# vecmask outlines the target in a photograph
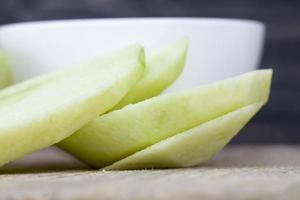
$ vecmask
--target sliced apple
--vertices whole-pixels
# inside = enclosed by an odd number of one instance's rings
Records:
[[[146,59],[146,63],[147,63],[144,77],[133,87],[130,91],[112,110],[119,109],[129,104],[136,103],[141,101],[158,95],[175,81],[181,73],[184,66],[188,47],[188,38],[182,38],[166,46],[147,54]]]
[[[261,107],[263,103],[258,103],[254,104],[251,104],[212,120],[204,123],[198,126],[159,142],[149,147],[123,159],[105,168],[105,169],[110,170],[141,169],[164,168],[188,167],[197,165],[209,160],[218,152],[239,132]]]
[[[118,109],[128,104],[134,103],[150,98],[159,94],[176,80],[180,74],[184,66],[188,45],[188,38],[182,38],[172,43],[154,51],[149,53],[146,59],[147,66],[146,64],[145,72],[143,77],[127,94],[112,110]],[[32,79],[27,80],[19,84],[14,85],[1,91],[0,96],[0,100],[2,97],[6,98],[22,91],[29,90],[39,85],[52,79],[52,77],[56,78],[55,77],[57,73],[52,73],[48,74],[42,75]]]
[[[100,58],[86,64],[58,72],[56,75],[51,75],[51,79],[40,84],[32,85],[28,89],[1,97],[0,102],[0,166],[24,155],[56,143],[73,133],[85,124],[114,106],[136,83],[142,77],[144,70],[144,52],[142,47],[138,45],[134,45],[114,53],[105,57]],[[20,85],[12,87],[23,87]]]
[[[11,76],[8,64],[6,57],[3,52],[0,51],[0,89],[6,87],[11,84]]]
[[[56,72],[54,73],[49,73],[38,76],[31,79],[25,80],[25,81],[14,84],[1,90],[0,95],[0,101],[6,98],[14,96],[16,94],[20,94],[26,91],[29,91],[34,88],[41,85],[42,84],[49,80],[53,77],[54,78],[58,76],[57,74],[59,74]]]
[[[86,125],[71,136],[59,143],[61,148],[69,152],[81,160],[95,167],[102,167],[107,166],[132,154],[165,139],[209,121],[240,108],[255,103],[266,102],[268,98],[272,74],[272,70],[258,70],[225,80],[206,85],[187,91],[164,95],[147,100],[133,105],[129,105],[123,108],[101,116]]]

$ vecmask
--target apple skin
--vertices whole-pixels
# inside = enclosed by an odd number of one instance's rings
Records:
[[[0,89],[1,89],[10,85],[11,83],[11,76],[9,67],[6,57],[3,52],[0,51]]]
[[[269,96],[272,74],[272,70],[258,70],[231,78],[186,91],[168,94],[152,98],[133,105],[129,105],[119,110],[114,111],[101,116],[89,123],[66,139],[59,143],[59,147],[73,155],[91,166],[98,168],[102,168],[133,154],[165,139],[200,125],[201,124],[253,103],[265,103]]]
[[[188,40],[186,37],[179,39],[174,42],[152,52],[146,55],[146,64],[145,75],[112,110],[119,109],[127,105],[139,102],[158,95],[168,87],[178,78],[182,71],[185,63],[188,47]]]
[[[145,64],[144,51],[142,47],[138,45],[134,45],[118,51],[85,64],[57,72],[55,75],[51,75],[51,79],[40,84],[34,84],[30,87],[0,98],[0,166],[22,156],[57,143],[70,135],[87,123],[114,106],[117,102],[121,100],[143,75]],[[19,88],[23,89],[22,86],[13,86]]]
[[[191,167],[200,164],[209,160],[225,146],[246,124],[255,114],[261,107],[264,103],[255,103],[241,108],[202,124],[198,126],[168,138],[133,154],[104,168],[106,170],[122,170],[143,169],[166,168]]]

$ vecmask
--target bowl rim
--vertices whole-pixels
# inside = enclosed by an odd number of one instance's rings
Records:
[[[141,24],[147,23],[152,25],[155,24],[161,24],[170,23],[170,24],[183,26],[189,24],[198,25],[202,24],[218,25],[226,26],[227,25],[241,27],[251,27],[265,30],[265,24],[260,21],[249,19],[230,18],[198,17],[130,17],[128,18],[95,18],[73,19],[66,19],[52,20],[36,21],[22,22],[12,23],[0,25],[0,31],[22,31],[31,29],[48,28],[60,28],[68,26],[82,26],[94,24],[98,24],[107,25],[107,24],[114,25],[122,23]]]

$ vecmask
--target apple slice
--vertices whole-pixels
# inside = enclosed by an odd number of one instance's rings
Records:
[[[0,89],[5,87],[11,84],[11,76],[7,61],[5,56],[3,52],[0,52]]]
[[[256,103],[241,108],[202,124],[196,127],[166,139],[121,160],[116,162],[104,169],[111,170],[140,169],[185,167],[189,167],[197,165],[209,160],[227,144],[246,124],[262,106],[262,103]]]
[[[139,102],[144,100],[158,95],[175,81],[181,73],[184,66],[188,47],[188,38],[183,38],[174,42],[151,53],[147,54],[146,59],[146,63],[147,63],[144,77],[132,88],[129,92],[112,110],[119,109],[126,105]]]
[[[134,45],[107,56],[77,67],[64,70],[55,75],[51,75],[51,79],[40,84],[33,85],[27,89],[7,96],[0,99],[0,166],[24,155],[51,145],[56,143],[73,133],[87,123],[112,107],[133,87],[143,74],[144,70],[144,52],[142,47],[138,45]],[[23,88],[20,85],[15,87]]]
[[[191,90],[156,97],[133,105],[129,105],[123,108],[101,116],[86,125],[71,136],[59,143],[59,147],[69,152],[81,160],[95,167],[102,167],[107,166],[130,155],[162,140],[197,126],[208,121],[253,103],[266,102],[269,95],[272,74],[272,70],[258,70],[228,79],[199,87]]]
[[[182,38],[172,43],[154,51],[155,52],[150,52],[147,56],[147,63],[145,71],[144,76],[127,94],[112,110],[118,109],[128,104],[138,102],[150,98],[159,94],[176,80],[180,74],[184,66],[188,45],[188,38]],[[22,91],[28,90],[49,80],[56,76],[56,73],[51,73],[49,74],[45,74],[32,79],[26,80],[21,84],[17,84],[5,89],[1,91],[0,98],[9,96]]]

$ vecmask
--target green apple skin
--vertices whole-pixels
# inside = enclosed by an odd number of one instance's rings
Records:
[[[3,52],[0,51],[0,89],[4,88],[5,87],[6,87],[11,84],[11,75],[8,63],[6,57]]]
[[[176,135],[161,141],[147,148],[112,164],[112,165],[105,167],[106,170],[117,170],[140,169],[167,168],[189,167],[198,165],[209,160],[225,146],[246,124],[255,114],[261,107],[263,103],[256,103],[241,108],[219,117]]]
[[[147,147],[167,138],[192,128],[223,115],[253,103],[266,102],[268,98],[271,84],[272,70],[258,70],[211,84],[201,86],[191,90],[163,95],[146,100],[136,104],[126,106],[122,109],[111,112],[101,116],[86,125],[81,129],[59,143],[59,147],[72,154],[81,160],[94,167],[101,168],[109,165]]]
[[[22,156],[54,144],[69,136],[84,125],[112,107],[125,96],[128,91],[134,86],[144,73],[145,61],[143,48],[137,44],[124,49],[120,50],[105,57],[97,59],[84,65],[79,66],[59,72],[50,80],[38,85],[26,89],[0,100],[0,158],[0,166]]]
[[[146,68],[144,77],[132,88],[129,92],[112,110],[119,109],[127,105],[139,102],[158,95],[164,90],[168,87],[178,78],[182,71],[184,66],[188,48],[188,38],[181,38],[174,42],[161,48],[149,53],[146,57]]]

